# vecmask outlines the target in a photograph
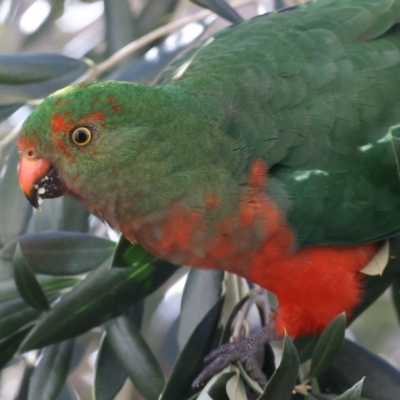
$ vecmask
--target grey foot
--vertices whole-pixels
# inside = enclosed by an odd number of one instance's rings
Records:
[[[259,383],[262,388],[267,384],[267,379],[262,370],[255,356],[258,351],[264,345],[273,340],[280,339],[273,326],[273,323],[269,322],[260,331],[249,336],[237,342],[231,343],[225,343],[210,353],[204,360],[207,365],[195,380],[192,385],[193,389],[201,386],[213,376],[227,366],[233,362],[240,361],[250,377]]]

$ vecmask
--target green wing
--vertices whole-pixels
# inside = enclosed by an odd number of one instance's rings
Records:
[[[183,57],[166,72],[162,83],[178,85],[203,99],[205,109],[213,116],[217,114],[221,121],[221,130],[236,141],[247,166],[260,157],[266,161],[272,177],[282,183],[292,203],[288,217],[297,234],[299,243],[305,245],[336,244],[349,244],[374,240],[395,234],[400,227],[400,184],[396,160],[388,133],[390,127],[400,122],[400,29],[395,22],[400,20],[400,0],[321,0],[284,12],[280,11],[261,16],[232,27],[216,35]],[[272,185],[268,193],[274,197],[276,185]],[[243,180],[244,171],[238,171],[237,180]]]

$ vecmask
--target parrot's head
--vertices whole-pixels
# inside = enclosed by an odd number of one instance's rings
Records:
[[[140,165],[152,162],[157,156],[148,149],[149,138],[157,125],[162,128],[163,122],[154,118],[158,98],[154,94],[159,88],[147,85],[118,82],[100,82],[98,83],[82,83],[73,85],[54,93],[42,102],[31,114],[24,123],[18,143],[20,161],[18,173],[20,185],[30,203],[38,209],[40,198],[53,198],[61,196],[67,192],[87,205],[104,199],[116,203],[113,193],[121,193],[136,184],[134,174],[135,164],[131,161],[137,159]],[[127,185],[126,180],[130,180],[131,185]]]

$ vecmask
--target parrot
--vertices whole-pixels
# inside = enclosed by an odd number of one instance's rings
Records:
[[[234,358],[246,361],[256,346],[287,334],[293,336],[320,334],[334,317],[343,312],[349,315],[362,298],[364,287],[362,268],[374,258],[383,241],[400,234],[400,191],[399,168],[393,140],[399,130],[392,130],[400,121],[400,0],[318,0],[252,18],[223,29],[182,55],[165,70],[155,84],[113,81],[80,82],[59,90],[45,99],[24,122],[18,142],[20,161],[18,169],[20,187],[31,204],[38,209],[41,199],[69,195],[132,242],[139,244],[155,256],[173,264],[227,271],[249,280],[275,294],[279,304],[270,322],[259,332],[236,343],[225,344],[208,358],[209,364],[196,382],[204,381]]]

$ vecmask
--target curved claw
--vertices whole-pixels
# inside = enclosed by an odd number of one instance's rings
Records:
[[[265,344],[273,340],[280,339],[271,322],[265,325],[262,330],[243,339],[238,342],[232,343],[226,343],[211,352],[204,360],[207,365],[195,380],[192,385],[193,388],[197,388],[203,384],[213,376],[231,363],[236,361],[240,361],[250,377],[259,383],[261,387],[265,387],[267,380],[255,356],[259,349]]]

